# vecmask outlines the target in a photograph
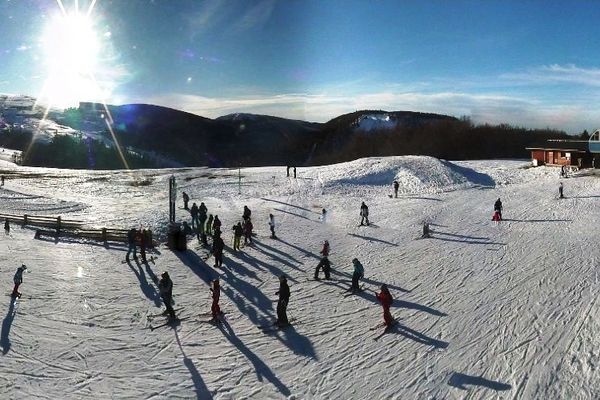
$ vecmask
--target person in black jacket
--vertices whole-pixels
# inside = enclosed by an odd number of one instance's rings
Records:
[[[498,211],[500,218],[501,220],[502,218],[502,207],[503,209],[502,203],[500,199],[501,198],[498,198],[494,205],[494,211]]]
[[[287,314],[287,308],[289,300],[290,294],[290,290],[286,278],[283,274],[280,278],[280,288],[276,293],[279,297],[277,307],[277,318],[276,325],[281,327],[289,325]]]
[[[215,268],[220,267],[222,267],[222,261],[224,245],[224,242],[220,236],[220,232],[218,235],[214,235],[213,239],[212,252],[213,255],[215,259],[215,263],[214,266]]]
[[[172,295],[173,283],[169,276],[168,272],[163,272],[160,280],[158,283],[159,292],[162,299],[164,303],[166,308],[166,312],[171,320],[175,320],[176,316],[174,310],[172,306]]]

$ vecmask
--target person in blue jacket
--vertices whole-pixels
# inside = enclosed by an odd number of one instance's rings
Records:
[[[356,257],[352,261],[354,268],[352,279],[352,285],[350,289],[350,291],[354,293],[358,291],[360,291],[359,283],[360,279],[364,277],[364,269],[362,265]]]

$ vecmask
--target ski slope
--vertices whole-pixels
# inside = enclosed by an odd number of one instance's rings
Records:
[[[203,261],[208,251],[190,237],[187,252],[172,252],[161,244],[154,254],[155,264],[124,263],[125,246],[68,239],[34,239],[34,229],[13,225],[10,235],[0,237],[0,277],[5,295],[0,298],[0,398],[73,399],[212,399],[600,399],[599,341],[600,313],[596,237],[600,216],[600,178],[587,170],[563,180],[566,199],[558,200],[559,169],[549,167],[527,168],[525,161],[492,160],[449,163],[431,157],[367,158],[335,165],[298,169],[298,179],[286,178],[285,167],[242,168],[238,187],[238,170],[197,168],[137,171],[78,171],[20,167],[0,160],[6,183],[0,190],[2,212],[81,219],[91,226],[129,227],[144,224],[164,240],[168,215],[168,178],[175,174],[180,190],[221,218],[226,246],[223,271],[212,269],[213,260]],[[175,306],[182,321],[178,326],[148,329],[164,320],[160,315],[149,322],[147,317],[164,310],[151,277],[167,270],[173,279]],[[265,334],[257,327],[274,321],[279,275],[286,274],[291,291],[288,315],[295,320],[290,328]],[[231,226],[240,219],[244,204],[251,208],[256,234],[255,245],[231,252]],[[399,322],[390,333],[369,329],[382,322],[382,311],[373,294],[385,282],[395,299],[391,313]],[[221,277],[221,305],[226,321],[221,327],[204,322],[210,309],[209,280]],[[332,281],[311,281],[323,239],[331,243]],[[364,292],[347,297],[354,256],[365,266]],[[29,266],[21,289],[23,298],[11,306],[12,277],[21,262]],[[505,221],[496,226],[490,220],[496,198],[503,200]],[[369,205],[372,227],[358,227],[361,200]],[[269,239],[268,213],[275,215],[278,240]],[[424,221],[431,223],[433,238],[418,240]],[[393,179],[400,182],[399,198],[391,198]],[[178,219],[189,218],[178,199]],[[321,209],[328,209],[327,223],[320,221]]]

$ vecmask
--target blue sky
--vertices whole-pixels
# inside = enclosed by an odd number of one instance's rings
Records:
[[[323,122],[342,113],[363,109],[411,110],[471,117],[476,122],[505,123],[530,127],[553,127],[573,133],[600,128],[600,1],[486,1],[216,0],[96,0],[90,15],[100,48],[92,72],[98,92],[79,82],[74,100],[103,100],[115,104],[138,102],[166,105],[212,118],[233,112],[252,112]],[[32,95],[56,103],[73,72],[59,74],[62,79],[48,85],[49,74],[48,47],[62,44],[48,44],[48,23],[65,8],[65,13],[86,12],[93,0],[0,0],[0,92]],[[70,55],[58,65],[78,63]]]

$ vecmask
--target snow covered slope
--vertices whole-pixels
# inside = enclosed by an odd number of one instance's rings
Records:
[[[145,225],[164,238],[169,176],[176,175],[179,189],[221,217],[226,245],[231,246],[231,227],[240,217],[244,204],[250,206],[257,235],[254,245],[235,253],[227,246],[222,270],[213,269],[205,248],[190,238],[187,252],[172,252],[161,245],[154,254],[155,264],[123,263],[126,249],[118,244],[105,245],[68,239],[33,239],[33,230],[13,225],[10,235],[0,237],[0,278],[6,295],[12,288],[12,276],[21,262],[29,266],[21,290],[25,295],[13,305],[9,296],[0,297],[0,398],[263,399],[595,399],[600,397],[598,321],[600,315],[596,228],[600,220],[600,180],[593,174],[576,175],[564,180],[566,199],[557,200],[558,170],[550,167],[526,168],[523,161],[475,161],[450,163],[427,157],[395,157],[359,160],[325,167],[299,168],[296,179],[286,177],[285,168],[242,168],[238,187],[238,170],[196,168],[172,170],[124,171],[76,171],[18,167],[0,160],[0,168],[7,179],[0,191],[2,212],[54,215],[84,220],[88,225],[118,227]],[[176,307],[184,320],[178,326],[148,329],[164,320],[160,315],[149,322],[147,316],[160,313],[163,308],[152,278],[167,269],[173,278]],[[274,320],[279,274],[286,274],[292,291],[288,313],[296,321],[286,330],[264,333],[256,327]],[[372,292],[387,282],[395,299],[391,312],[399,322],[391,332],[368,329],[382,322],[382,312]],[[220,327],[203,322],[210,307],[209,281],[217,276],[222,280],[221,306],[227,321]],[[311,281],[322,240],[331,242],[332,281]],[[354,256],[365,266],[364,293],[347,297]],[[505,220],[497,226],[490,221],[495,199],[503,199]],[[358,227],[360,201],[368,203],[372,227]],[[268,239],[268,213],[275,215],[279,240]],[[431,222],[433,238],[417,240],[423,221]],[[391,199],[393,179],[400,182],[400,197]],[[322,208],[329,210],[326,224],[319,220]],[[178,217],[189,219],[178,200]]]

